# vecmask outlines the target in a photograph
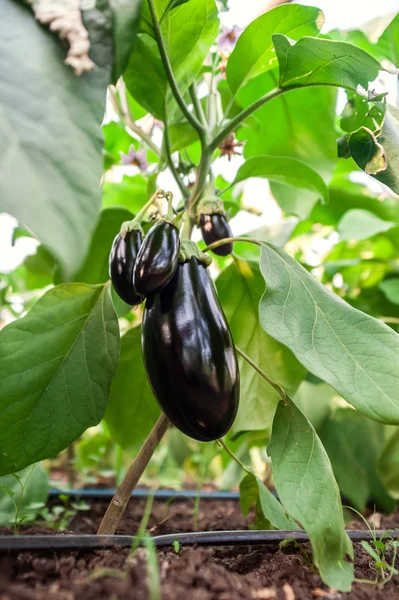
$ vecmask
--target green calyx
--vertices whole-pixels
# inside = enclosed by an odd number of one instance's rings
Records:
[[[209,215],[213,214],[217,214],[225,216],[225,212],[224,208],[223,203],[218,196],[212,195],[210,196],[206,196],[202,198],[198,205],[197,210],[197,220],[199,223],[200,215],[202,214]]]
[[[125,238],[127,233],[136,230],[140,231],[143,236],[145,234],[144,233],[142,228],[140,224],[136,223],[135,224],[133,219],[132,221],[126,221],[122,223],[120,231],[120,234],[123,239]]]
[[[188,262],[191,258],[195,257],[199,262],[201,262],[207,266],[211,265],[212,259],[207,253],[202,252],[196,243],[191,241],[181,241],[179,262],[183,263]]]

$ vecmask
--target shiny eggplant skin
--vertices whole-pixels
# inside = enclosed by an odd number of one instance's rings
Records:
[[[220,214],[200,214],[200,226],[203,239],[207,246],[222,239],[233,237],[233,234],[225,216]],[[227,243],[212,250],[213,253],[220,256],[228,256],[233,250],[233,243]]]
[[[144,363],[152,390],[162,410],[174,425],[185,434],[199,441],[212,441],[225,435],[233,424],[238,409],[240,381],[237,358],[231,333],[206,267],[195,258],[184,263],[180,263],[172,280],[161,292],[148,298],[146,302],[142,326],[142,346]]]
[[[179,261],[180,245],[179,231],[175,226],[166,221],[160,221],[150,229],[145,238],[136,259],[133,277],[133,283],[136,293],[144,297],[147,297],[159,291],[169,283],[175,272]]]
[[[122,300],[133,306],[140,304],[143,300],[135,291],[133,285],[133,273],[136,258],[142,243],[142,233],[138,230],[134,230],[126,233],[125,239],[119,233],[115,238],[111,249],[109,261],[109,272],[112,284],[115,290]]]

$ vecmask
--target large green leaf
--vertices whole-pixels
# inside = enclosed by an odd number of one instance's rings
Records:
[[[71,69],[63,64],[65,53],[55,36],[36,22],[29,8],[11,0],[5,0],[0,6],[0,22],[9,35],[1,37],[0,48],[0,141],[2,159],[0,167],[0,209],[11,214],[31,229],[40,240],[52,251],[59,262],[64,279],[68,280],[80,265],[86,253],[101,201],[100,192],[100,180],[102,172],[102,142],[100,125],[103,118],[107,85],[111,68],[100,65],[95,71],[76,77]]]
[[[118,368],[112,383],[109,404],[106,412],[105,419],[110,429],[113,440],[124,448],[139,447],[148,435],[160,414],[160,410],[151,391],[144,368],[141,350],[141,327],[135,327],[127,332],[121,339],[121,353]]]
[[[268,452],[272,460],[272,470],[277,492],[283,505],[292,518],[299,522],[308,534],[312,545],[314,561],[324,582],[328,585],[340,591],[349,591],[353,580],[353,565],[345,561],[345,555],[353,556],[352,545],[345,531],[339,490],[326,452],[312,425],[290,399],[279,403],[273,424],[272,436],[268,448]]]
[[[219,23],[217,10],[214,0],[191,0],[168,12],[162,20],[161,27],[163,38],[171,65],[180,90],[184,94],[199,72],[210,48],[216,37],[219,30]],[[176,105],[168,86],[152,28],[152,22],[147,4],[143,8],[141,27],[142,32],[138,37],[135,47],[124,74],[124,79],[131,95],[143,106],[156,117],[164,120],[165,104],[165,97],[169,120],[176,109]],[[155,0],[155,7],[159,20],[164,14],[170,0]]]
[[[367,239],[379,233],[387,231],[393,227],[395,227],[395,223],[393,222],[383,220],[369,211],[362,209],[353,209],[346,212],[338,224],[338,231],[341,240],[358,240]]]
[[[240,503],[241,509],[244,515],[248,515],[250,509],[255,505],[260,516],[277,529],[288,530],[297,530],[298,528],[296,524],[286,513],[280,502],[260,480],[254,474],[247,474],[240,484]]]
[[[105,283],[109,278],[109,255],[113,240],[120,230],[122,223],[132,219],[132,213],[124,209],[118,208],[109,208],[102,211],[92,238],[88,254],[84,263],[81,269],[75,276],[75,281],[91,284]]]
[[[267,288],[260,305],[260,322],[267,333],[290,348],[296,356],[307,369],[334,387],[346,400],[371,419],[392,424],[399,424],[399,374],[398,370],[399,350],[399,335],[381,322],[353,308],[321,284],[296,261],[277,246],[263,245],[261,260],[261,269]]]
[[[49,482],[47,473],[42,463],[39,463],[26,468],[18,473],[0,477],[0,525],[9,526],[16,524],[16,517],[19,522],[22,518],[26,522],[26,516],[30,521],[35,518],[47,501],[49,490]],[[18,507],[18,518],[16,512],[16,507]]]
[[[364,89],[368,89],[368,83],[375,80],[381,67],[377,60],[361,49],[349,43],[310,37],[304,37],[292,46],[286,35],[274,34],[273,39],[280,66],[280,87],[320,84],[349,88],[355,91],[360,84]]]
[[[78,437],[89,427],[97,424],[105,412],[112,378],[116,370],[119,351],[119,327],[107,286],[91,286],[80,284],[65,284],[51,289],[40,299],[26,316],[9,324],[0,332],[0,474],[5,474],[19,470],[32,463],[55,455]]]
[[[317,8],[298,5],[285,4],[276,7],[262,15],[249,24],[238,40],[235,48],[228,61],[226,70],[227,80],[234,95],[251,79],[277,66],[277,59],[272,40],[272,35],[276,33],[286,34],[292,39],[297,40],[306,35],[317,35],[324,21],[323,13]]]
[[[246,158],[264,155],[285,156],[300,160],[316,171],[328,183],[331,178],[337,161],[335,124],[336,118],[336,90],[331,87],[320,87],[310,89],[302,88],[281,96],[266,104],[255,113],[259,127],[243,127],[238,131],[237,138],[247,141],[243,152]],[[284,184],[272,182],[271,186],[273,193],[285,213],[298,215],[302,219],[306,218],[317,200],[316,194],[299,188],[294,189]],[[245,108],[259,97],[277,86],[277,72],[269,71],[248,82],[240,95],[240,103]]]
[[[286,389],[294,393],[305,375],[305,371],[289,350],[264,332],[259,322],[258,309],[260,299],[264,290],[264,283],[257,263],[237,259],[223,271],[216,281],[219,297],[230,326],[235,343],[262,369]],[[249,364],[239,357],[239,363],[241,379],[241,392],[240,407],[234,426],[234,433],[246,430],[261,430],[271,425],[278,399],[278,394],[264,379],[257,374]]]
[[[269,180],[309,191],[315,194],[316,198],[328,202],[328,189],[322,177],[314,170],[302,162],[292,158],[281,156],[264,155],[250,158],[239,168],[232,185],[251,177],[263,177]]]
[[[133,48],[138,30],[143,0],[110,0],[110,3],[113,15],[113,32],[114,60],[112,78],[114,83],[119,79],[127,65],[131,53]]]
[[[320,437],[329,456],[341,493],[353,503],[354,507],[361,511],[365,508],[368,500],[372,498],[377,504],[379,509],[385,512],[393,512],[396,502],[386,493],[377,471],[377,461],[381,452],[381,441],[384,436],[384,426],[363,416],[358,412],[350,408],[338,408],[325,422],[319,433]]]

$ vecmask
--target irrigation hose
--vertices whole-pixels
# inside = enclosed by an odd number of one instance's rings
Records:
[[[174,542],[179,542],[180,546],[188,545],[211,546],[260,545],[278,544],[287,540],[292,540],[302,543],[310,541],[308,535],[303,531],[281,530],[236,530],[230,531],[195,532],[160,535],[151,538],[157,547],[171,547]],[[130,548],[135,540],[135,536],[121,535],[61,535],[0,536],[0,551],[12,552],[41,550],[41,551],[92,550]],[[378,539],[383,536],[387,538],[387,531],[380,530],[373,532],[366,530],[347,530],[347,534],[352,541],[372,540],[374,536]],[[391,538],[398,539],[399,531],[393,531],[388,533]]]

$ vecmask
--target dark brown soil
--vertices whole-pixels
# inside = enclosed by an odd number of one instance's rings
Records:
[[[268,546],[215,547],[209,548],[181,547],[178,553],[171,549],[158,550],[159,575],[161,584],[161,597],[149,594],[146,551],[140,548],[132,558],[128,550],[119,549],[91,552],[22,552],[18,554],[0,553],[0,600],[232,600],[310,600],[321,598],[328,600],[399,600],[399,575],[394,577],[384,586],[355,583],[352,592],[347,594],[339,593],[327,589],[304,555],[311,552],[309,545],[303,545],[305,553],[294,547],[288,547],[282,550]],[[175,500],[167,506],[164,502],[154,502],[149,528],[153,534],[193,531],[193,502]],[[241,515],[238,503],[234,501],[203,501],[200,506],[198,529],[203,530],[236,529],[248,527],[248,521]],[[107,503],[97,502],[89,512],[79,513],[69,525],[69,530],[81,533],[94,533]],[[355,548],[355,570],[357,578],[374,580],[375,574],[369,555],[356,543]],[[145,501],[136,501],[132,503],[118,533],[134,534],[140,522]],[[48,533],[54,534],[55,530],[35,525],[21,528],[21,534]],[[398,527],[399,515],[382,520],[377,526]],[[0,534],[12,532],[3,528]]]

